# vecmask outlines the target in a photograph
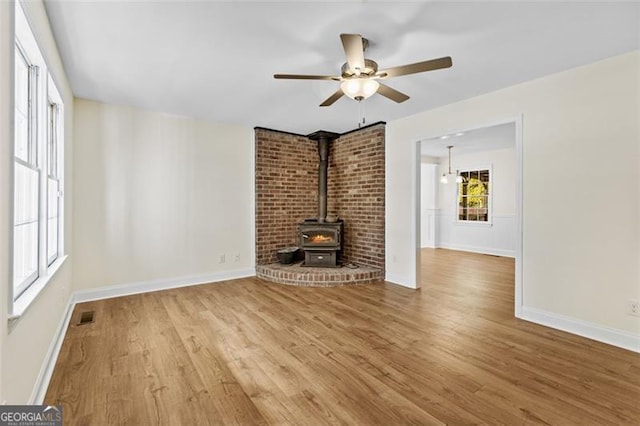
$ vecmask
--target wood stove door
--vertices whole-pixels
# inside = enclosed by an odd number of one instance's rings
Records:
[[[303,248],[322,247],[335,247],[339,246],[339,232],[334,229],[303,229],[301,232],[301,244]]]

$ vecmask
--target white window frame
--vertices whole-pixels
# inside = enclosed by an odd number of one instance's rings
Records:
[[[459,219],[459,207],[458,203],[459,193],[459,184],[456,182],[455,196],[454,200],[455,206],[454,215],[456,224],[467,226],[492,226],[493,218],[493,195],[494,189],[492,165],[484,165],[486,166],[468,167],[457,170],[457,174],[468,172],[487,170],[489,171],[489,193],[487,199],[488,206],[487,213],[487,221],[479,221]]]
[[[15,1],[15,43],[28,66],[37,71],[33,77],[33,93],[28,96],[33,104],[29,107],[34,120],[30,120],[29,138],[33,138],[34,155],[26,162],[15,156],[15,132],[10,144],[10,151],[13,158],[11,176],[12,206],[15,201],[15,164],[25,165],[38,171],[38,256],[37,273],[20,283],[14,283],[14,223],[13,212],[15,207],[11,207],[12,217],[10,223],[10,240],[9,301],[8,315],[10,320],[16,319],[22,315],[66,260],[63,241],[64,227],[64,201],[63,197],[64,179],[64,104],[51,75],[20,3]],[[58,174],[59,189],[58,194],[58,245],[56,258],[48,259],[47,242],[48,208],[48,136],[55,136],[57,140]],[[56,134],[50,135],[49,117],[48,110],[50,101],[59,106],[57,120],[54,126]],[[22,59],[19,57],[13,57],[14,61]],[[15,115],[15,106],[11,113]]]
[[[50,268],[53,263],[59,258],[63,252],[63,240],[64,204],[63,193],[64,151],[64,105],[59,92],[51,76],[52,75],[48,75],[47,96],[47,123],[46,165],[44,166],[46,178],[47,205],[48,203],[48,191],[49,179],[54,179],[58,184],[57,196],[58,200],[57,219],[57,244],[55,255],[51,257],[48,254],[49,250],[48,243],[48,207],[47,210],[47,246],[44,252],[47,258],[47,266]],[[54,141],[55,169],[53,175],[49,167],[51,160],[51,152],[49,149],[49,142],[52,138]],[[54,115],[50,115],[53,107]]]
[[[39,218],[40,210],[40,174],[38,166],[38,142],[36,121],[38,116],[37,105],[39,89],[38,84],[38,67],[33,64],[25,50],[20,43],[16,40],[14,61],[21,61],[26,65],[27,71],[27,124],[27,159],[18,157],[14,150],[14,177],[15,175],[16,166],[23,167],[37,174],[38,186],[38,233],[37,237],[39,246],[40,234]],[[15,278],[12,273],[10,282],[12,283],[14,294],[14,298],[18,296],[22,293],[40,277],[39,259],[39,247],[35,272],[27,276],[19,283],[15,283]],[[15,146],[17,134],[14,130],[14,137],[12,141],[15,151]],[[15,229],[15,220],[12,220],[12,229]],[[12,251],[16,248],[12,243],[11,247]],[[14,101],[14,105],[18,102]]]

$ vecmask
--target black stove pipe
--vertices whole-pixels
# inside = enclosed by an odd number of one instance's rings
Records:
[[[318,222],[323,224],[326,220],[327,212],[327,181],[329,158],[329,150],[331,141],[337,139],[340,135],[336,133],[320,130],[307,136],[309,139],[317,141],[319,158],[318,173]]]
[[[324,223],[327,213],[327,182],[329,151],[329,144],[330,140],[325,137],[321,137],[318,141],[319,164],[318,169],[318,223]]]

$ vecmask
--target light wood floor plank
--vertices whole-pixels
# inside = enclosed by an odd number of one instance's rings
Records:
[[[624,350],[516,319],[513,314],[513,259],[444,250],[423,249],[423,289],[416,291],[388,284],[323,288],[287,287],[252,278],[85,303],[76,307],[44,403],[63,405],[65,424],[79,425],[234,424],[244,425],[479,424],[636,425],[640,416],[640,355]],[[81,311],[96,310],[96,323],[76,326]]]

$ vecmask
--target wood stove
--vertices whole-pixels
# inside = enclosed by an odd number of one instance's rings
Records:
[[[318,171],[318,219],[307,219],[299,225],[300,246],[305,254],[305,260],[302,266],[329,267],[340,267],[340,257],[343,245],[342,240],[344,227],[342,221],[327,222],[327,179],[329,160],[330,142],[338,138],[340,134],[324,131],[318,131],[307,136],[309,139],[317,141],[319,158]]]
[[[340,257],[343,246],[343,221],[339,221],[334,223],[326,222],[320,222],[315,219],[308,219],[299,224],[300,247],[304,250],[305,258],[303,266],[328,267],[340,267]]]

